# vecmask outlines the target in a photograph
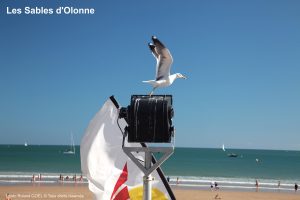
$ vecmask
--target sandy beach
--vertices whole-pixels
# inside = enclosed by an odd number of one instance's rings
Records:
[[[5,195],[8,193],[11,200],[24,200],[39,199],[48,200],[59,199],[80,200],[78,199],[92,200],[93,196],[86,185],[71,185],[60,185],[62,186],[55,185],[51,186],[49,185],[45,186],[33,185],[16,185],[12,186],[0,186],[0,200],[5,199]],[[214,199],[217,194],[219,198],[223,199],[234,200],[264,200],[268,199],[277,200],[300,200],[300,192],[297,193],[293,192],[288,193],[272,192],[255,192],[233,191],[221,191],[199,190],[185,189],[175,188],[173,190],[177,199],[180,200],[202,200]]]
[[[216,199],[237,200],[265,200],[269,199],[276,200],[299,200],[300,198],[299,192],[298,194],[292,193],[288,193],[266,192],[255,192],[233,191],[218,191],[218,192],[207,190],[208,191],[200,190],[193,190],[179,189],[175,189],[174,191],[175,195],[178,200],[183,200],[187,199],[192,200],[204,200],[215,199],[215,198],[218,193],[218,198]]]

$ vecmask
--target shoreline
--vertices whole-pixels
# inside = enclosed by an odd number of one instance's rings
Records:
[[[3,187],[58,187],[88,187],[88,182],[86,181],[72,181],[68,180],[70,181],[42,181],[28,182],[30,181],[22,182],[23,181],[19,182],[10,183],[12,182],[4,183],[0,183],[0,188]],[[218,185],[218,191],[224,191],[245,192],[250,192],[283,193],[291,193],[295,191],[294,186],[288,187],[290,188],[266,187],[260,186],[257,188],[254,186],[244,187],[246,186],[224,185]],[[215,189],[211,189],[209,184],[203,185],[178,184],[173,183],[169,183],[170,187],[175,190],[197,190],[204,191],[208,190],[211,191],[211,190],[215,191]],[[300,189],[299,192],[300,194]]]
[[[259,179],[259,185],[257,188],[255,185],[255,180],[249,179],[249,182],[231,181],[225,181],[213,179],[209,180],[205,179],[194,180],[180,179],[177,181],[173,176],[170,180],[169,184],[172,188],[182,190],[200,190],[204,191],[207,190],[211,190],[211,184],[218,183],[218,188],[222,191],[254,192],[259,191],[259,192],[280,193],[290,193],[294,191],[294,184],[290,180],[288,184],[284,182],[280,182],[280,187],[275,180],[272,183],[268,182],[261,182]],[[32,177],[27,175],[20,178],[12,177],[4,177],[0,175],[0,187],[12,186],[39,186],[44,187],[51,186],[68,186],[72,187],[81,186],[88,186],[88,182],[86,177],[78,178],[81,176],[78,176],[75,182],[74,177],[70,176],[69,179],[60,180],[58,176],[50,176],[42,175],[42,181],[37,176],[35,181],[32,181]]]
[[[73,185],[57,185],[55,184],[51,185],[47,184],[35,185],[26,184],[24,185],[20,185],[0,186],[0,199],[5,199],[5,195],[8,193],[11,200],[42,199],[46,200],[57,199],[61,199],[80,200],[78,199],[93,200],[93,194],[89,190],[87,184]],[[249,200],[262,200],[266,199],[279,200],[295,200],[300,198],[300,191],[296,192],[264,192],[260,191],[256,192],[255,191],[225,190],[220,189],[211,191],[210,189],[205,189],[187,188],[179,186],[172,186],[172,189],[175,195],[177,200],[181,200],[190,199],[188,200],[214,199],[215,197],[223,199],[234,200],[238,200],[242,199]]]

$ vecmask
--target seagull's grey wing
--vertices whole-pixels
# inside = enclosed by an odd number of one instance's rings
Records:
[[[156,53],[157,51],[158,56],[156,70],[156,80],[159,80],[168,77],[170,74],[170,70],[173,60],[172,56],[170,52],[160,40],[159,40],[154,36],[152,36],[152,38],[155,48]]]
[[[158,80],[166,78],[170,75],[170,70],[173,60],[171,55],[168,49],[167,48],[163,48],[165,49],[160,50],[160,52],[156,68],[156,80]]]

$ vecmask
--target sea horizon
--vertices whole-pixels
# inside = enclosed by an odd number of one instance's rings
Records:
[[[299,149],[279,148],[273,148],[255,147],[226,147],[226,149],[231,150],[262,150],[281,151],[300,151],[300,143],[299,145]],[[221,144],[220,146],[211,147],[201,146],[203,147],[187,146],[175,146],[175,149],[178,148],[198,149],[222,149],[222,148]],[[35,144],[27,143],[29,147],[30,146],[70,146],[70,144]],[[10,145],[23,146],[24,146],[24,143],[0,143],[0,146]],[[76,149],[77,148],[80,148],[80,144],[75,144]]]

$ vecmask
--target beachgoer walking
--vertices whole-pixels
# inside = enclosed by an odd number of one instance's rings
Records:
[[[83,181],[83,176],[81,175],[79,180],[82,181]]]
[[[168,176],[167,178],[167,182],[170,182],[170,177]]]
[[[59,181],[63,181],[63,178],[62,174],[60,174],[59,179]]]
[[[278,189],[280,189],[281,182],[279,180],[278,183]]]
[[[212,192],[213,191],[218,191],[219,187],[218,188],[218,183],[216,182],[211,182],[210,187]],[[221,198],[218,193],[214,196],[214,199],[221,199]]]
[[[176,185],[177,184],[178,186],[179,182],[179,177],[177,177]]]
[[[258,191],[259,185],[257,178],[255,181],[256,193]]]
[[[294,187],[295,191],[296,193],[298,189],[298,184],[296,182]]]

